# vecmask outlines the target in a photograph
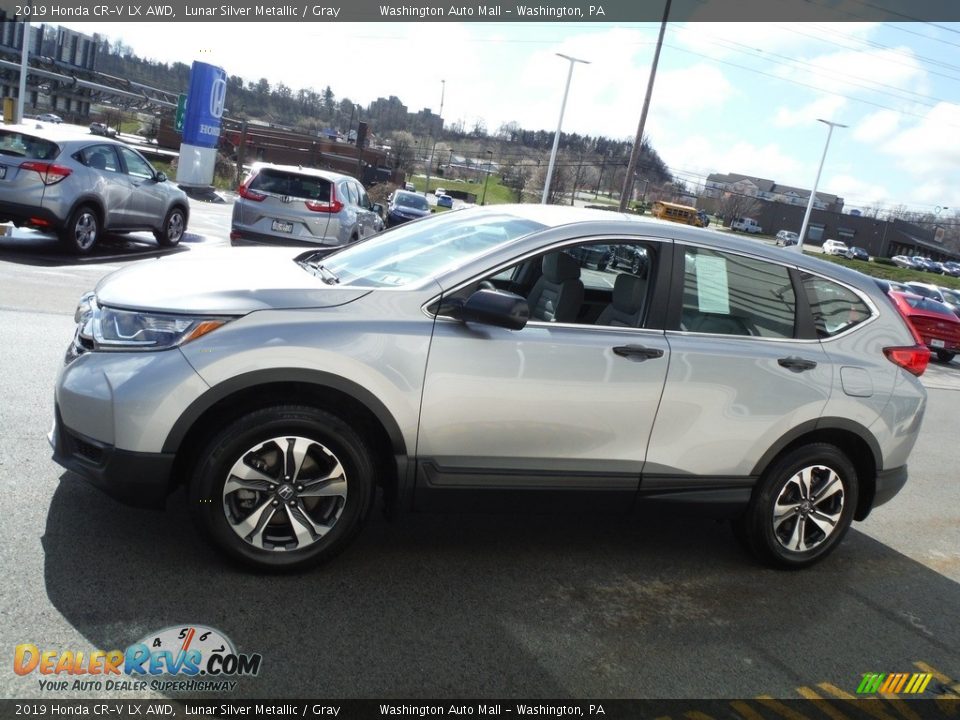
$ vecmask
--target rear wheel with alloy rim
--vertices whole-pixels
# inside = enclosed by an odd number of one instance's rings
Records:
[[[836,547],[849,528],[857,502],[858,487],[856,470],[846,455],[832,444],[814,443],[794,449],[775,462],[762,477],[745,515],[739,520],[738,535],[753,553],[766,562],[780,567],[797,568],[808,566],[822,559]]]
[[[77,208],[71,215],[66,225],[60,233],[60,239],[67,249],[78,254],[85,254],[89,252],[97,241],[99,233],[99,219],[95,210],[87,204]]]
[[[293,569],[330,559],[346,546],[362,526],[373,498],[373,469],[371,453],[362,437],[340,418],[312,407],[278,406],[255,411],[238,419],[210,441],[191,481],[191,497],[196,519],[219,547],[234,558],[263,569]]]

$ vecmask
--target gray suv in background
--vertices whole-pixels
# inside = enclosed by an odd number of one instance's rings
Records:
[[[120,500],[161,506],[171,489],[186,483],[195,520],[224,553],[258,567],[293,568],[329,559],[358,532],[379,489],[388,508],[416,508],[451,499],[502,507],[596,501],[626,512],[637,500],[691,507],[731,519],[739,537],[760,559],[779,566],[803,567],[834,550],[852,522],[891,499],[907,481],[907,461],[920,429],[927,394],[918,379],[931,357],[875,282],[847,268],[720,233],[607,212],[553,206],[521,205],[469,209],[413,222],[331,254],[271,247],[136,264],[109,276],[79,302],[76,332],[56,384],[52,443],[57,461]],[[643,262],[588,264],[597,246],[615,257],[643,257]]]
[[[362,184],[353,177],[328,171],[291,166],[256,163],[241,184],[233,209],[230,238],[232,243],[310,244],[330,246],[341,246],[365,238],[382,230],[384,226],[382,206],[371,202]]]
[[[67,249],[77,253],[89,253],[104,231],[124,232],[145,230],[153,232],[160,245],[170,247],[179,243],[187,227],[190,208],[186,194],[155,169],[140,153],[120,142],[63,126],[33,127],[26,125],[0,126],[0,222],[12,221],[16,225],[58,234]]]

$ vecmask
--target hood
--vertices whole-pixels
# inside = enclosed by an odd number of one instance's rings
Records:
[[[389,212],[394,213],[398,215],[416,218],[431,214],[429,209],[421,209],[403,205],[394,205],[390,207]]]
[[[176,256],[140,262],[108,275],[97,286],[96,293],[99,303],[116,308],[190,314],[241,314],[264,309],[319,308],[346,304],[369,293],[369,288],[342,288],[326,284],[295,262],[296,257],[303,254],[303,248],[260,248],[253,247],[194,251]]]

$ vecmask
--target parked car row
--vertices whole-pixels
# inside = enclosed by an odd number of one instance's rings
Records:
[[[954,277],[960,277],[960,263],[953,261],[940,262],[918,255],[912,256],[898,255],[890,258],[894,264],[902,268],[938,274],[945,274]]]

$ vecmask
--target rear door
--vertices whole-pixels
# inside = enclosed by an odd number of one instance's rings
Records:
[[[747,479],[762,455],[780,438],[804,422],[817,422],[831,394],[833,367],[819,341],[800,328],[799,318],[800,275],[786,265],[740,254],[678,244],[667,338],[672,356],[660,411],[651,437],[643,485],[681,486],[696,477],[707,477],[723,482]]]
[[[105,212],[105,227],[110,228],[131,228],[140,226],[140,211],[138,207],[138,189],[131,176],[125,172],[123,164],[115,145],[107,143],[100,143],[87,146],[74,155],[87,169],[89,176],[87,180],[88,185],[85,189],[93,192],[101,198]]]

